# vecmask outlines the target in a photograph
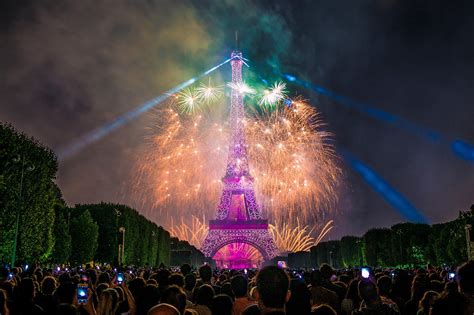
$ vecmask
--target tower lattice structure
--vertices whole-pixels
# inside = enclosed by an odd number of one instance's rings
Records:
[[[255,247],[262,255],[265,260],[271,259],[277,255],[277,247],[268,230],[268,221],[263,216],[257,202],[253,184],[254,180],[250,173],[245,135],[245,119],[243,99],[244,95],[236,88],[242,84],[242,52],[234,51],[231,55],[232,79],[233,87],[231,93],[231,100],[230,121],[231,133],[225,177],[221,178],[224,185],[221,198],[218,206],[216,220],[209,220],[209,231],[201,249],[205,256],[212,257],[224,246],[234,243],[244,243]]]

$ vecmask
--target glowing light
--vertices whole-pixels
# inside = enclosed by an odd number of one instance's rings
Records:
[[[277,102],[284,99],[286,97],[286,93],[285,89],[286,87],[285,83],[280,82],[276,82],[270,90],[265,90],[263,96],[259,102],[260,105],[266,105],[268,106],[273,105]]]
[[[179,105],[179,108],[184,112],[194,112],[198,106],[199,104],[198,99],[198,95],[194,90],[190,89],[186,89],[184,90],[178,94],[178,99],[177,101]]]
[[[209,81],[209,85],[201,84],[196,90],[197,97],[202,101],[209,104],[210,103],[214,102],[219,99],[222,95],[222,88],[218,86],[212,86]]]
[[[251,88],[243,82],[236,83],[232,82],[227,84],[229,85],[228,86],[233,89],[237,91],[241,94],[243,95],[248,94],[255,94],[256,92],[255,90]]]
[[[213,257],[216,262],[217,266],[221,268],[238,269],[246,268],[250,267],[257,268],[263,260],[263,258],[259,251],[254,247],[245,243],[232,243],[221,248]]]

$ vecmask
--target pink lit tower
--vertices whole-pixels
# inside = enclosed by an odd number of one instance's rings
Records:
[[[243,60],[241,51],[233,51],[231,55],[232,81],[230,121],[231,133],[226,172],[222,180],[224,185],[222,195],[218,206],[216,220],[209,220],[209,232],[202,246],[202,251],[206,257],[213,257],[222,248],[231,244],[239,245],[244,244],[252,246],[259,251],[265,261],[277,256],[277,247],[268,230],[268,221],[264,218],[256,200],[253,183],[254,180],[250,173],[247,152],[244,122],[245,117],[243,100],[244,96],[242,92],[235,88],[242,85],[242,68]],[[233,257],[227,257],[227,266],[243,267],[241,258],[238,253],[234,253]],[[236,260],[234,265],[231,260]]]

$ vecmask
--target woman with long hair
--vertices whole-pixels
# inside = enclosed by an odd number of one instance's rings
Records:
[[[115,315],[117,308],[118,308],[119,296],[116,290],[111,288],[108,288],[103,291],[100,297],[100,299],[98,305],[96,314],[99,315]]]

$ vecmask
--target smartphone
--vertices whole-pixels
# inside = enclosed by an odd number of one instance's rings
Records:
[[[247,269],[244,269],[244,273],[246,276],[248,272]]]
[[[8,280],[12,280],[13,278],[13,273],[9,273],[8,276]]]
[[[86,304],[88,300],[88,285],[83,283],[81,283],[77,285],[77,299],[79,304]]]
[[[453,280],[455,277],[455,273],[454,272],[450,272],[448,275],[448,278],[449,280]]]
[[[278,261],[277,264],[278,267],[282,269],[286,269],[287,267],[286,261]]]
[[[117,274],[116,280],[118,284],[120,284],[124,281],[124,277],[123,272],[122,274],[121,272]]]
[[[368,279],[370,275],[370,271],[369,268],[365,267],[361,268],[361,274],[362,278],[367,279]]]

